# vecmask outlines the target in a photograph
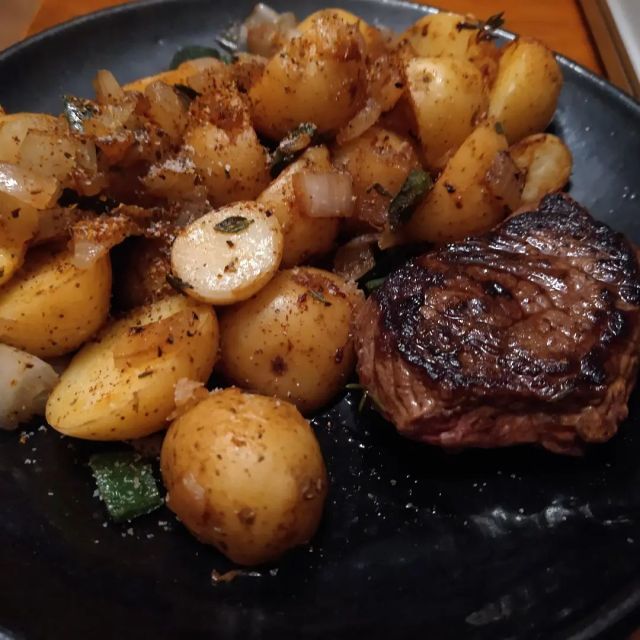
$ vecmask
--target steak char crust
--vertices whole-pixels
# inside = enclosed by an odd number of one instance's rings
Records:
[[[627,414],[627,401],[635,380],[638,358],[640,279],[637,254],[625,237],[592,218],[581,206],[563,194],[545,196],[537,210],[516,215],[488,234],[456,242],[415,259],[391,274],[361,309],[354,323],[360,380],[376,400],[387,418],[407,437],[443,447],[494,447],[536,442],[555,452],[579,453],[585,443],[610,440]]]

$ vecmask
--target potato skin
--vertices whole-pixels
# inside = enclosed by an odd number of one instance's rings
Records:
[[[313,218],[303,215],[297,204],[292,182],[293,174],[304,171],[321,172],[333,170],[327,148],[320,146],[308,149],[299,159],[284,170],[258,197],[257,201],[275,214],[279,221],[284,235],[284,243],[282,267],[292,267],[300,264],[310,257],[327,253],[332,249],[339,229],[340,220],[336,218]]]
[[[425,241],[442,242],[460,239],[489,229],[507,214],[504,203],[496,201],[486,183],[486,176],[498,154],[508,149],[505,136],[497,132],[494,123],[486,122],[475,129],[449,161],[433,188],[418,206],[403,231],[403,236],[407,242]]]
[[[421,140],[426,164],[431,169],[441,169],[448,159],[471,133],[479,120],[485,115],[488,105],[488,98],[481,73],[470,61],[445,58],[417,58],[410,61],[406,67],[409,101],[413,109]]]
[[[224,312],[221,316],[221,370],[234,384],[267,395],[271,395],[291,401],[303,412],[311,412],[327,404],[342,389],[353,369],[355,359],[351,334],[351,322],[354,311],[362,300],[361,292],[334,274],[318,269],[304,267],[281,272],[254,297]],[[315,298],[311,291],[318,292],[322,299]]]
[[[366,95],[366,84],[365,45],[357,26],[346,22],[337,15],[323,13],[311,22],[308,27],[301,35],[290,40],[279,53],[270,59],[262,76],[250,90],[249,95],[252,104],[254,125],[257,131],[273,139],[280,139],[289,131],[302,122],[313,122],[321,133],[336,131],[345,125],[363,105]]]
[[[321,452],[313,431],[293,405],[277,399],[248,394],[235,388],[229,388],[212,394],[173,422],[164,441],[161,454],[161,472],[167,491],[167,505],[200,541],[214,545],[234,562],[243,565],[255,565],[273,560],[292,547],[308,542],[318,528],[327,492],[327,475]]]
[[[541,132],[547,127],[555,112],[563,81],[562,74],[554,55],[545,45],[531,38],[520,38],[506,47],[500,60],[497,76],[491,92],[489,110],[489,116],[502,124],[509,142],[512,144],[531,134]]]
[[[107,326],[97,339],[87,344],[74,356],[48,400],[46,414],[49,424],[66,435],[91,440],[114,440],[140,438],[166,427],[166,419],[175,408],[174,387],[180,377],[205,382],[211,374],[218,352],[219,335],[216,317],[212,307],[196,303],[186,296],[176,295],[133,311],[123,318]]]
[[[110,260],[108,254],[99,259],[87,269],[80,269],[72,264],[70,250],[48,247],[38,247],[28,253],[25,264],[6,285],[0,288],[0,341],[41,357],[53,357],[63,355],[74,350],[95,334],[107,319],[110,302],[112,278]]]

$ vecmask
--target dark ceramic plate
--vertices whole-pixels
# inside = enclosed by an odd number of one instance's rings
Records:
[[[200,545],[164,509],[123,527],[106,523],[102,506],[95,498],[86,459],[98,445],[67,440],[46,429],[28,429],[24,445],[16,433],[0,434],[0,626],[14,638],[205,638],[250,640],[261,638],[337,639],[348,638],[521,639],[622,638],[640,622],[640,433],[640,395],[631,400],[631,416],[614,440],[579,459],[560,458],[533,448],[448,454],[398,439],[391,427],[369,412],[358,415],[355,396],[347,397],[314,422],[330,470],[332,488],[324,521],[312,547],[295,550],[276,565],[215,588],[210,582],[211,569],[223,571],[230,566],[215,550]],[[110,10],[71,22],[38,36],[0,55],[0,102],[7,110],[60,111],[62,94],[88,95],[95,70],[109,67],[122,82],[163,70],[180,44],[209,43],[214,34],[248,13],[252,0],[151,0]],[[566,82],[553,128],[571,147],[576,163],[570,192],[607,223],[640,242],[640,105],[568,60],[560,59]],[[370,20],[400,30],[428,10],[392,1],[341,0],[340,4]],[[277,1],[276,9],[294,9],[300,17],[322,6],[321,0]]]

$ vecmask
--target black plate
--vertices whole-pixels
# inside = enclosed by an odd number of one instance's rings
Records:
[[[330,470],[332,488],[324,521],[312,547],[294,551],[276,565],[218,587],[210,586],[211,569],[224,570],[230,566],[218,553],[195,542],[165,510],[123,526],[107,525],[85,462],[97,445],[63,439],[48,429],[27,430],[28,441],[20,445],[16,432],[0,436],[0,625],[12,636],[27,638],[287,638],[479,638],[620,638],[640,622],[640,433],[640,395],[631,400],[631,416],[612,443],[592,449],[583,459],[562,458],[531,448],[452,455],[403,441],[370,411],[358,416],[353,395],[314,422]],[[0,55],[0,102],[7,110],[60,111],[63,93],[90,95],[90,81],[98,68],[110,68],[122,82],[165,69],[178,45],[211,42],[212,35],[249,12],[251,0],[154,0],[121,7],[76,20],[38,36]],[[569,60],[561,59],[566,82],[553,127],[570,145],[576,161],[571,193],[601,218],[640,242],[640,106]],[[424,8],[387,1],[341,0],[340,5],[374,21],[400,30],[425,12]],[[273,1],[278,10],[294,7],[300,18],[323,4],[318,0],[292,1]]]

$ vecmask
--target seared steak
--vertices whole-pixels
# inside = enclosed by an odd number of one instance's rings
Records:
[[[538,443],[555,452],[579,453],[586,442],[604,442],[615,434],[619,423],[627,416],[627,401],[636,377],[639,338],[640,274],[635,249],[624,237],[594,219],[569,197],[557,193],[543,198],[537,210],[516,215],[488,234],[450,244],[413,260],[391,274],[363,306],[355,321],[359,379],[403,436],[448,448],[505,446],[521,443]]]

